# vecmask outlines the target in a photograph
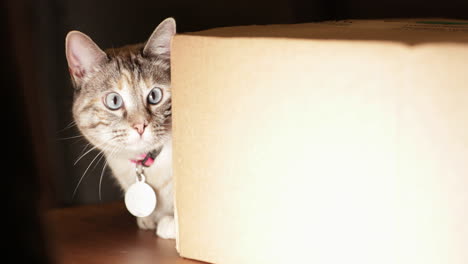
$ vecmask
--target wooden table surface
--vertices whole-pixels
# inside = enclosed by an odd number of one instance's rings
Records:
[[[179,257],[175,247],[175,240],[166,240],[158,238],[153,231],[146,231],[138,229],[134,217],[129,214],[122,203],[110,203],[58,209],[54,209],[46,213],[45,223],[53,258],[57,264],[81,264],[88,263],[105,264],[109,263],[116,264],[128,264],[132,263],[143,264],[149,263],[168,264],[202,264],[200,262]]]

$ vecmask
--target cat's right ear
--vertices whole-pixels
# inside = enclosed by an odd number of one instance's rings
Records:
[[[93,71],[99,65],[107,59],[106,53],[99,48],[92,40],[92,39],[83,33],[76,31],[72,31],[67,34],[66,39],[66,56],[68,63],[70,73],[74,81],[78,84],[80,83],[84,76]]]
[[[172,37],[176,34],[176,23],[174,19],[170,17],[161,22],[154,31],[146,43],[142,53],[146,56],[155,56],[166,59],[170,59],[170,51],[171,41]]]

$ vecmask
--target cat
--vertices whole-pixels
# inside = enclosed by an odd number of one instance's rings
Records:
[[[70,31],[65,39],[67,61],[74,90],[72,113],[79,130],[88,141],[103,152],[116,180],[124,192],[136,181],[135,162],[148,153],[156,153],[154,164],[144,169],[146,181],[156,193],[157,205],[152,214],[146,217],[137,217],[137,224],[142,229],[153,229],[160,238],[175,239],[176,229],[174,218],[172,167],[172,128],[170,58],[170,41],[177,31],[174,18],[167,18],[159,24],[146,42],[103,51],[86,35],[78,31]]]

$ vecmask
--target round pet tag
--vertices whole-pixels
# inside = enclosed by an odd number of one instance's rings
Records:
[[[138,217],[142,217],[149,216],[154,210],[156,206],[157,202],[155,193],[153,189],[147,184],[143,181],[137,181],[128,188],[125,194],[125,204],[129,212],[133,215]]]

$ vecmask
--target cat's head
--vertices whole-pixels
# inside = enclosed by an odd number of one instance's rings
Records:
[[[87,139],[98,148],[110,154],[123,155],[130,157],[148,152],[162,145],[170,138],[171,128],[170,53],[170,42],[176,31],[174,19],[169,18],[160,23],[146,43],[121,47],[116,49],[102,50],[86,35],[77,31],[70,31],[66,38],[66,55],[70,73],[75,90],[73,109],[73,115],[78,128]]]

